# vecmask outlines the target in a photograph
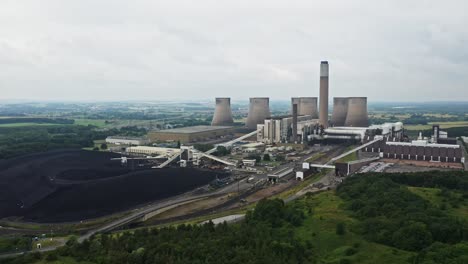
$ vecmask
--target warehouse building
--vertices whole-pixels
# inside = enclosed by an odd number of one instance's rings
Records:
[[[132,146],[134,147],[130,147],[126,148],[126,152],[129,154],[133,154],[151,156],[155,156],[168,157],[181,152],[180,149],[172,148],[153,147],[147,146]]]
[[[199,142],[232,136],[234,132],[233,127],[227,126],[193,126],[191,127],[187,127],[170,129],[166,130],[156,131],[149,132],[148,136],[152,142],[171,141],[179,141],[182,143],[192,143]]]
[[[395,123],[386,123],[379,125],[374,125],[367,127],[331,127],[324,129],[322,134],[319,130],[309,135],[309,140],[318,139],[324,139],[345,141],[350,140],[360,141],[364,143],[371,141],[378,136],[387,139],[395,141],[400,141],[403,136],[404,128],[402,122],[397,122]]]
[[[413,160],[436,162],[464,163],[465,159],[463,155],[463,150],[455,139],[448,138],[447,132],[439,131],[439,126],[435,125],[433,128],[433,135],[429,138],[424,138],[421,132],[417,140],[409,142],[401,142],[401,138],[388,136],[382,138],[382,140],[370,145],[362,150],[366,152],[378,152],[382,158]],[[373,140],[373,137],[368,136],[365,141],[369,142],[369,141]]]
[[[425,140],[418,140],[410,142],[386,142],[386,144],[381,155],[385,158],[416,160],[438,162],[445,162],[464,163],[464,159],[462,151],[460,145],[441,144],[433,143],[429,143]]]
[[[131,137],[126,137],[112,136],[108,136],[105,141],[109,144],[122,145],[133,145],[137,146],[149,144],[149,140],[147,138]]]

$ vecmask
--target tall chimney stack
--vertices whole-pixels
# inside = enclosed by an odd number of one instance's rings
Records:
[[[298,114],[298,104],[293,104],[292,111],[293,116],[292,129],[292,142],[295,143],[297,142],[297,132]]]
[[[320,103],[319,110],[319,124],[326,128],[328,127],[328,110],[329,84],[329,66],[327,61],[322,61],[320,67],[320,100],[319,105]]]

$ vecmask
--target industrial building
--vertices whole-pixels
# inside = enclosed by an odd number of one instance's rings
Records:
[[[258,124],[263,124],[264,120],[270,117],[269,100],[269,98],[263,97],[257,97],[255,98],[250,98],[249,110],[247,118],[246,123],[247,128],[252,129],[256,129]]]
[[[304,115],[308,115],[312,117],[313,119],[317,119],[318,117],[318,98],[316,97],[294,97],[292,98],[291,99],[291,108],[292,110],[294,104],[297,104],[298,110],[298,115],[300,116]]]
[[[366,142],[371,141],[376,136],[387,138],[400,141],[404,130],[403,123],[399,122],[394,123],[386,123],[379,125],[374,125],[367,127],[330,127],[323,130],[323,134],[319,133],[314,133],[309,135],[309,140],[318,139],[348,140],[353,140],[357,141]]]
[[[216,101],[215,110],[211,125],[214,126],[229,126],[233,124],[232,111],[231,109],[230,98],[216,98]]]
[[[273,117],[265,120],[264,123],[257,126],[258,130],[257,135],[257,141],[267,143],[265,144],[282,143],[295,143],[292,141],[293,129],[293,116],[281,116],[279,117]],[[297,117],[296,142],[299,143],[307,141],[307,136],[313,133],[314,129],[318,126],[318,120],[311,117],[311,116],[306,115]]]
[[[462,151],[463,151],[460,145],[455,145],[430,143],[426,140],[417,140],[410,142],[397,142],[387,141],[380,155],[384,158],[416,160],[438,162],[447,162],[464,163],[464,160]]]
[[[135,137],[126,137],[112,136],[108,136],[105,141],[109,144],[122,145],[134,145],[136,146],[149,144],[150,143],[149,139],[145,138]]]
[[[135,147],[130,147],[126,148],[126,152],[130,154],[144,155],[149,156],[156,156],[167,157],[171,156],[180,152],[180,150],[175,148],[163,148],[159,147],[141,146],[133,146]]]
[[[463,154],[463,150],[460,145],[457,144],[456,139],[454,143],[448,138],[446,132],[439,131],[439,126],[435,125],[433,128],[433,135],[429,138],[423,138],[421,133],[417,140],[409,142],[401,142],[397,137],[384,137],[382,141],[377,142],[363,149],[363,151],[370,152],[378,152],[382,158],[399,159],[424,161],[439,162],[464,163],[465,161]],[[439,142],[451,142],[454,144],[445,144]],[[370,136],[367,140],[371,140]]]
[[[163,141],[178,141],[182,143],[191,143],[210,140],[226,137],[229,137],[233,135],[234,131],[233,127],[227,126],[193,126],[191,127],[187,127],[156,131],[149,132],[148,136],[152,142]]]
[[[293,173],[295,169],[287,167],[286,168],[282,168],[278,170],[267,175],[269,181],[277,183],[275,182],[277,182],[284,177],[289,175]]]

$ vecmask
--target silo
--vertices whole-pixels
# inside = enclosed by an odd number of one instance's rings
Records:
[[[320,67],[320,105],[319,120],[319,124],[326,128],[327,126],[328,128],[328,111],[329,77],[329,66],[327,61],[322,61]]]
[[[368,125],[367,99],[367,97],[350,97],[348,100],[348,109],[345,124],[345,126],[360,127],[367,127]]]
[[[231,112],[230,98],[216,98],[216,101],[215,110],[211,125],[214,126],[222,126],[231,125],[233,124],[232,111]]]
[[[270,117],[269,102],[269,98],[261,97],[257,97],[255,98],[250,98],[249,112],[248,115],[246,122],[246,126],[251,129],[257,129],[257,124],[263,124],[265,119]]]
[[[318,98],[316,97],[294,97],[292,98],[291,99],[291,104],[297,104],[298,106],[298,115],[308,115],[313,116],[311,117],[315,119],[318,118],[318,112],[317,108],[318,104]]]
[[[332,113],[331,122],[333,126],[344,126],[346,120],[348,109],[348,98],[346,97],[335,97],[333,101],[334,101],[333,111]]]

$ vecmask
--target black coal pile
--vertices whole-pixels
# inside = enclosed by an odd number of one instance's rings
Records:
[[[49,222],[77,221],[106,215],[135,207],[142,204],[166,198],[189,191],[212,181],[219,173],[188,168],[144,169],[134,170],[134,166],[121,166],[120,161],[111,161],[111,158],[118,158],[117,154],[77,150],[66,150],[41,153],[0,161],[0,218],[12,216],[20,216],[29,221]]]

